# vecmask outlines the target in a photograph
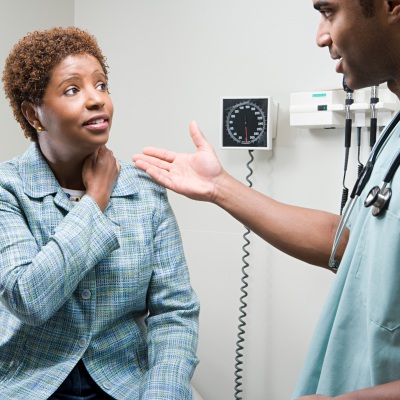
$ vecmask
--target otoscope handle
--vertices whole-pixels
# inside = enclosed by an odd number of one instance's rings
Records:
[[[352,121],[351,115],[351,111],[350,106],[354,103],[353,94],[354,91],[347,86],[346,80],[344,74],[342,82],[343,88],[346,93],[345,105],[346,113],[345,137],[345,148],[350,148],[351,144]]]
[[[350,148],[351,144],[351,140],[352,124],[352,119],[346,119],[345,130],[345,146],[346,148]]]
[[[377,118],[371,118],[370,125],[370,147],[372,148],[375,144],[376,140],[377,124]]]

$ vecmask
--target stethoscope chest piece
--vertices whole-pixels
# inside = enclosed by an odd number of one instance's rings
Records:
[[[381,188],[377,186],[375,186],[371,189],[366,198],[364,204],[366,208],[372,206],[372,212],[373,216],[377,216],[381,214],[387,207],[390,201],[392,194],[392,190],[384,184]]]

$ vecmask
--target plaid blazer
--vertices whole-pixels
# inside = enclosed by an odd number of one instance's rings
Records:
[[[122,162],[120,174],[107,207],[103,214],[91,197],[86,194],[77,205],[73,206],[58,183],[36,144],[32,144],[24,154],[0,165],[0,400],[45,400],[58,388],[80,358],[98,385],[116,399],[167,400],[192,398],[190,380],[198,361],[196,356],[199,304],[190,282],[177,223],[167,199],[166,191],[132,165]]]

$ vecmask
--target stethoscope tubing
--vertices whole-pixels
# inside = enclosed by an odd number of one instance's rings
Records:
[[[350,196],[351,200],[344,212],[340,220],[334,239],[331,254],[328,265],[335,273],[339,267],[339,262],[335,258],[336,253],[345,228],[357,200],[367,184],[369,180],[377,157],[381,149],[391,134],[394,129],[400,121],[400,111],[385,128],[377,141],[371,151],[371,153],[363,170],[356,182]],[[400,149],[384,178],[384,188],[390,182],[393,177],[395,172],[400,164]]]
[[[358,196],[354,196],[346,207],[338,225],[335,235],[332,249],[329,261],[329,267],[336,272],[339,267],[339,262],[335,258],[336,253],[347,223],[358,198]]]
[[[391,164],[383,180],[383,182],[387,184],[392,181],[394,175],[400,164],[400,149],[396,154],[394,158],[394,160]]]

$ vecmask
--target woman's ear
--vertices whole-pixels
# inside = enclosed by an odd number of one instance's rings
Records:
[[[40,131],[44,130],[42,125],[37,116],[36,109],[36,108],[32,103],[27,101],[23,101],[21,105],[21,110],[24,116],[29,123],[35,130],[40,132]]]

